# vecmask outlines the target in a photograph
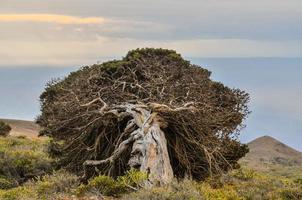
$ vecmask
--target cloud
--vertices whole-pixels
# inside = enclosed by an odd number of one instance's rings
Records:
[[[96,63],[100,59],[107,57],[111,57],[119,58],[125,55],[128,50],[140,47],[158,47],[174,49],[186,57],[254,57],[269,56],[276,57],[284,55],[290,56],[295,55],[301,55],[302,49],[302,45],[298,43],[295,46],[291,43],[288,44],[271,42],[262,43],[262,42],[243,40],[205,40],[201,39],[195,40],[190,40],[158,41],[137,39],[125,38],[113,38],[100,36],[96,36],[96,40],[86,41],[88,40],[78,41],[41,41],[37,42],[27,41],[10,41],[0,40],[2,47],[0,45],[0,67],[11,66],[31,66],[35,65],[72,66],[76,66]]]
[[[65,15],[47,14],[0,14],[0,22],[42,22],[47,23],[68,24],[101,24],[105,22],[105,19],[100,17],[81,17]]]
[[[30,41],[34,42],[55,41],[57,42],[62,41],[95,41],[98,37],[121,38],[148,39],[161,40],[168,37],[169,33],[173,32],[173,28],[167,25],[150,21],[144,21],[132,19],[125,20],[127,19],[100,17],[78,17],[65,15],[45,14],[8,14],[2,15],[0,13],[0,39],[8,41]]]
[[[129,49],[147,46],[169,48],[173,48],[187,56],[198,57],[302,57],[302,27],[300,23],[302,15],[300,11],[302,5],[301,0],[257,0],[253,1],[241,0],[218,1],[214,0],[190,0],[186,1],[172,0],[145,2],[137,0],[130,0],[126,2],[122,0],[114,0],[109,2],[104,0],[46,0],[42,1],[30,0],[23,2],[19,0],[2,0],[0,10],[0,65],[47,64],[56,63],[60,65],[93,62],[100,57],[122,56]]]
[[[212,0],[163,0],[144,1],[138,0],[114,0],[110,1],[102,0],[28,0],[24,1],[16,0],[1,0],[0,13],[32,13],[36,12],[47,13],[61,13],[73,16],[100,16],[111,19],[121,19],[129,21],[150,21],[157,24],[163,24],[168,25],[174,28],[171,32],[158,32],[154,34],[147,34],[143,33],[134,35],[143,38],[154,37],[168,39],[179,39],[183,40],[200,38],[207,39],[228,39],[271,40],[283,40],[294,39],[292,40],[302,39],[302,28],[301,24],[302,12],[301,13],[302,4],[301,0],[231,0],[224,1]]]

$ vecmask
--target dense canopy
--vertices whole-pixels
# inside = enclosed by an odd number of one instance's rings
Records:
[[[99,173],[115,176],[123,174],[131,167],[147,171],[155,167],[148,164],[146,157],[152,158],[150,151],[151,145],[142,147],[142,142],[157,146],[155,155],[162,153],[163,159],[167,150],[168,160],[174,175],[179,178],[188,177],[201,180],[211,175],[219,174],[237,165],[237,161],[247,152],[247,147],[237,142],[237,136],[249,111],[247,105],[249,98],[248,94],[238,89],[231,89],[218,82],[212,81],[210,77],[211,73],[199,66],[191,64],[173,50],[145,48],[131,51],[121,60],[116,60],[90,66],[83,67],[62,80],[54,80],[49,83],[41,96],[41,114],[38,119],[38,123],[43,127],[41,134],[54,138],[53,153],[60,157],[60,165],[81,174],[85,171],[85,175],[89,177]],[[156,133],[159,138],[147,138],[148,134],[155,137]],[[157,163],[163,163],[166,161],[162,160]],[[169,166],[165,165],[168,170]]]

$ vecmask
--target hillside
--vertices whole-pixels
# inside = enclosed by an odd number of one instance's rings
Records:
[[[285,165],[289,166],[302,165],[302,153],[269,136],[265,136],[258,138],[249,143],[248,144],[250,151],[247,155],[243,160],[247,162],[251,165],[256,165],[260,163],[269,164],[276,164]]]
[[[12,128],[10,135],[15,136],[25,136],[31,138],[37,138],[40,127],[35,123],[31,121],[20,120],[6,119],[0,119],[0,120],[5,122],[11,126]]]
[[[90,199],[117,200],[165,200],[169,199],[174,200],[202,199],[205,200],[228,199],[238,200],[247,199],[278,199],[282,200],[297,199],[302,199],[302,173],[296,173],[301,166],[297,167],[293,166],[283,167],[276,171],[287,170],[292,176],[287,177],[275,176],[277,173],[264,173],[250,169],[245,167],[233,170],[217,179],[208,179],[202,182],[190,181],[191,180],[176,181],[164,186],[156,186],[153,188],[143,189],[142,186],[147,177],[146,174],[133,170],[128,171],[125,175],[115,179],[111,177],[100,175],[88,181],[87,185],[80,184],[80,177],[64,170],[57,170],[52,159],[48,155],[45,148],[48,144],[48,140],[34,140],[30,138],[16,137],[0,137],[0,154],[5,156],[0,156],[0,200],[18,200],[29,199],[38,200],[42,199],[49,200],[59,199],[72,200],[86,200]],[[258,164],[262,162],[254,156],[258,155],[269,160],[270,155],[279,155],[274,151],[278,151],[287,158],[291,157],[296,158],[300,153],[286,146],[280,145],[280,142],[270,137],[264,137],[250,143],[251,152],[248,156],[248,159],[256,159]],[[16,120],[3,120],[13,126],[13,135],[23,135],[36,137],[39,127],[32,122]],[[31,178],[44,175],[37,180]],[[270,166],[277,166],[277,163]],[[263,151],[258,152],[259,148]]]
[[[250,151],[244,158],[240,160],[241,165],[246,166],[257,171],[268,173],[285,177],[291,177],[302,176],[302,153],[269,136],[264,136],[254,140],[248,144]]]

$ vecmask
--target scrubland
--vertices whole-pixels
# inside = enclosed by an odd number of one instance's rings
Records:
[[[81,183],[80,177],[66,171],[57,168],[56,161],[48,156],[47,151],[49,140],[34,140],[23,137],[8,137],[0,137],[0,200],[39,200],[43,199],[48,200],[59,199],[63,200],[88,199],[159,200],[178,200],[182,199],[187,200],[215,200],[213,199],[230,200],[279,199],[281,200],[302,199],[302,169],[298,168],[287,168],[287,173],[279,167],[269,173],[258,172],[243,166],[239,169],[235,169],[221,177],[212,177],[203,182],[197,182],[190,180],[183,180],[179,181],[175,179],[172,183],[164,187],[158,187],[148,188],[144,187],[147,178],[145,174],[141,172],[130,170],[127,174],[116,179],[106,176],[98,176],[92,179],[86,184]]]

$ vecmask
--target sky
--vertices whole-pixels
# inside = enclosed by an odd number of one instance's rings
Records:
[[[81,66],[95,63],[114,58],[121,58],[130,49],[141,47],[158,47],[174,49],[193,62],[211,70],[213,74],[213,79],[222,82],[231,87],[238,87],[249,92],[252,96],[250,105],[252,113],[246,122],[247,126],[240,139],[245,142],[262,135],[271,135],[302,151],[302,104],[302,40],[302,0],[230,0],[226,1],[218,0],[155,0],[151,1],[131,0],[112,0],[108,1],[100,0],[1,0],[0,5],[0,118],[34,119],[39,113],[39,106],[38,97],[47,81],[55,77],[62,77]]]
[[[52,65],[57,66],[93,63],[96,59],[103,57],[122,56],[127,50],[143,46],[148,46],[172,48],[189,57],[302,57],[302,0],[217,0],[155,0],[150,1],[132,0],[112,0],[108,1],[100,0],[1,0],[0,5],[0,55],[1,65],[9,66],[20,65]]]

